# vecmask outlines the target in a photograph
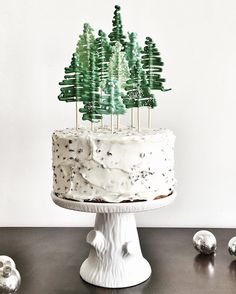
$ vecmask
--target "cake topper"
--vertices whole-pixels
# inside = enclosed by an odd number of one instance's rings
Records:
[[[100,94],[102,97],[104,86],[105,88],[106,81],[108,77],[108,67],[110,58],[112,53],[112,49],[111,45],[110,45],[106,35],[102,30],[99,30],[98,35],[99,36],[96,40],[97,52],[97,58],[98,74],[99,78]],[[101,119],[101,127],[103,127],[103,116]]]
[[[125,52],[121,52],[122,48],[122,47],[121,43],[117,41],[114,45],[112,49],[113,49],[109,64],[108,73],[110,78],[116,79],[121,90],[121,91],[125,89],[126,82],[130,76],[130,72],[127,59],[126,58]],[[117,129],[119,129],[119,115],[117,115]]]
[[[101,114],[110,114],[111,116],[111,130],[113,134],[113,116],[114,114],[118,115],[127,113],[126,112],[126,108],[122,100],[122,93],[121,93],[119,84],[118,80],[117,80],[113,78],[108,78],[106,81],[105,89],[104,90],[106,94],[101,97],[101,103],[100,101],[101,108],[97,111]]]
[[[134,110],[137,109],[137,130],[140,131],[141,126],[140,107],[147,107],[148,111],[148,128],[151,128],[151,110],[157,106],[157,102],[153,91],[167,91],[172,89],[165,89],[164,84],[165,80],[161,75],[164,64],[154,41],[150,37],[146,37],[144,49],[137,43],[137,34],[133,32],[128,33],[128,41],[124,35],[120,11],[120,6],[116,5],[114,15],[112,22],[113,26],[112,31],[108,36],[101,30],[98,31],[98,36],[96,39],[93,28],[87,23],[84,24],[83,33],[80,35],[75,52],[72,57],[70,66],[65,68],[65,73],[64,80],[58,84],[62,85],[61,92],[58,98],[60,101],[75,102],[76,106],[76,130],[79,126],[78,112],[82,113],[82,120],[87,120],[91,122],[91,131],[94,127],[94,123],[101,122],[101,128],[103,128],[103,115],[111,115],[111,124],[110,129],[113,134],[113,115],[117,115],[117,128],[120,128],[120,116],[126,113],[129,108],[131,111],[131,127],[135,128],[134,114]],[[84,103],[79,109],[78,102]]]
[[[129,65],[130,70],[131,72],[131,76],[132,76],[134,65],[135,67],[136,62],[140,57],[141,52],[142,48],[139,45],[137,41],[137,34],[133,32],[129,33],[128,34],[129,40],[126,45],[126,55]],[[134,127],[134,106],[130,105],[131,109],[131,127]],[[132,100],[131,98],[130,100]]]
[[[72,56],[72,58],[70,66],[65,68],[65,73],[64,80],[58,84],[63,86],[61,89],[61,94],[57,98],[61,101],[72,102],[76,102],[76,129],[78,129],[78,101],[82,101],[83,80],[83,74],[80,62],[79,61],[79,56],[74,53]]]
[[[83,34],[79,36],[79,40],[77,44],[76,53],[80,60],[82,67],[83,71],[87,71],[89,67],[90,60],[90,56],[91,50],[94,45],[95,41],[95,37],[93,33],[93,28],[92,30],[91,26],[87,23],[84,24]]]
[[[126,40],[125,42],[126,37],[123,33],[123,28],[120,11],[121,9],[121,7],[117,5],[115,5],[115,7],[114,16],[112,21],[113,27],[112,31],[109,35],[111,45],[114,46],[117,41],[120,42],[123,48],[123,52],[125,50],[126,46]]]
[[[98,91],[99,89],[99,79],[97,65],[97,59],[96,48],[95,43],[90,49],[89,59],[88,66],[84,71],[83,84],[82,99],[84,106],[78,110],[82,113],[83,113],[82,119],[85,120],[89,120],[91,123],[91,129],[93,129],[93,124],[94,122],[98,122],[100,121],[102,117],[99,113],[98,111],[100,107],[100,95]]]

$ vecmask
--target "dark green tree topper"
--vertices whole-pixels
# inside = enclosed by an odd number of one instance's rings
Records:
[[[131,71],[131,78],[127,81],[125,89],[126,89],[127,93],[124,99],[123,100],[127,108],[148,106],[152,108],[156,106],[156,101],[153,94],[151,94],[150,89],[147,82],[145,73],[142,67],[141,61],[142,60],[138,59],[135,64],[135,65]]]
[[[83,34],[79,36],[79,40],[77,44],[76,53],[79,57],[82,67],[84,71],[87,71],[89,67],[90,53],[95,41],[95,37],[93,33],[93,28],[92,30],[91,26],[87,23],[84,24]]]
[[[102,90],[108,77],[108,67],[110,58],[112,53],[112,49],[108,41],[105,33],[101,30],[100,29],[98,33],[99,37],[96,39],[97,55],[98,55],[97,62],[98,71],[100,86]]]
[[[146,73],[148,85],[152,90],[157,90],[166,91],[164,88],[163,84],[165,81],[165,79],[161,77],[160,73],[162,72],[162,68],[164,64],[161,59],[160,54],[157,48],[156,49],[156,45],[150,37],[147,37],[145,42],[145,46],[143,51],[142,52],[142,63]]]
[[[82,88],[83,79],[83,75],[81,71],[81,64],[80,64],[78,56],[76,56],[75,52],[72,56],[72,58],[70,66],[65,68],[65,73],[64,80],[58,84],[64,87],[60,88],[61,92],[58,98],[61,101],[72,102],[81,101],[82,97],[82,92],[83,86]]]
[[[90,48],[90,50],[89,65],[88,70],[84,72],[83,87],[83,91],[82,100],[84,104],[84,105],[79,111],[83,114],[82,119],[84,120],[88,120],[92,122],[98,122],[102,117],[98,112],[98,110],[100,106],[100,96],[98,92],[99,84],[99,79],[97,69],[96,51],[96,47],[94,46]]]
[[[121,43],[123,48],[123,50],[125,50],[126,44],[125,40],[126,38],[124,34],[123,33],[123,28],[122,24],[121,15],[120,13],[121,7],[117,5],[115,5],[115,7],[114,16],[112,21],[113,27],[112,32],[108,35],[110,39],[111,45],[113,46],[117,41]]]
[[[129,41],[126,46],[126,55],[129,65],[130,71],[135,66],[136,62],[140,57],[141,52],[141,48],[138,43],[137,40],[137,34],[133,32],[129,33],[128,32]]]
[[[117,114],[115,115],[123,114],[126,112],[126,108],[122,101],[120,87],[119,89],[118,81],[112,78],[108,78],[106,82],[105,88],[105,92],[106,94],[101,97],[100,108],[98,111],[101,114]]]

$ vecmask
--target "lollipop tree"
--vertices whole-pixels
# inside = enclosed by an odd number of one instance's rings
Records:
[[[120,6],[116,5],[115,6],[114,16],[112,21],[113,27],[112,32],[109,34],[110,42],[112,46],[115,45],[116,42],[119,42],[122,46],[123,50],[125,50],[126,46],[126,40],[125,42],[126,37],[123,33],[123,28],[121,16],[120,11],[121,10]]]
[[[103,123],[103,115],[111,115],[111,122],[110,127],[112,134],[114,129],[113,119],[113,115],[117,115],[117,129],[120,129],[120,115],[124,115],[131,108],[131,127],[135,128],[134,119],[134,110],[137,109],[137,130],[140,131],[141,127],[140,107],[148,107],[148,127],[151,128],[151,110],[157,106],[157,102],[153,91],[169,91],[164,86],[165,79],[161,77],[164,64],[154,41],[150,37],[146,37],[144,49],[140,46],[137,40],[137,34],[133,32],[128,33],[128,40],[124,34],[123,29],[120,6],[116,5],[112,22],[112,31],[108,36],[108,40],[106,33],[101,30],[98,31],[98,37],[95,36],[93,28],[87,23],[84,24],[83,33],[80,35],[75,52],[72,56],[71,65],[65,68],[65,75],[63,81],[59,83],[61,86],[61,92],[58,98],[61,101],[76,103],[76,129],[79,125],[78,112],[82,113],[82,120],[86,120],[91,122],[91,130],[94,130],[94,123],[101,122],[101,128],[104,128]],[[78,102],[82,102],[83,105],[78,109]]]
[[[65,73],[64,80],[58,84],[64,87],[61,88],[61,92],[58,98],[60,101],[71,102],[75,102],[76,104],[76,130],[78,127],[78,101],[82,101],[83,80],[83,73],[81,69],[81,65],[79,61],[79,56],[74,53],[72,56],[72,58],[70,66],[65,68]]]
[[[96,52],[96,48],[95,46],[90,48],[89,60],[88,67],[84,73],[83,88],[82,100],[84,104],[84,107],[80,108],[79,112],[83,113],[82,119],[85,120],[89,120],[91,123],[91,129],[93,129],[93,123],[96,122],[100,121],[102,117],[98,112],[100,107],[100,94],[98,93],[99,87],[99,80],[97,68]]]
[[[126,112],[126,108],[122,100],[122,98],[118,81],[112,78],[108,78],[106,82],[105,88],[104,90],[106,94],[101,97],[101,101],[100,104],[101,108],[97,111],[101,114],[104,115],[110,115],[111,117],[111,131],[113,134],[113,116],[114,114],[118,115],[127,113]]]

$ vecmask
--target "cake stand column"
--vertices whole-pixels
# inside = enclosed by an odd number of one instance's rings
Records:
[[[80,270],[80,274],[83,279],[89,283],[99,286],[111,288],[119,288],[132,286],[140,283],[148,279],[151,274],[151,268],[149,262],[142,256],[138,234],[136,226],[135,217],[133,213],[97,213],[96,215],[95,228],[88,233],[86,240],[91,246],[90,252],[88,258],[83,263]]]

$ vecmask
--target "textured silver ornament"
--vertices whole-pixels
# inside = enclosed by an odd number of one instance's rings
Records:
[[[19,273],[15,267],[15,263],[10,257],[6,256],[0,256],[0,293],[3,294],[8,294],[16,292],[19,288],[21,283],[21,278]]]
[[[231,255],[236,257],[236,237],[232,237],[234,238],[231,238],[228,244],[228,250],[230,254]]]
[[[4,266],[11,266],[12,268],[16,268],[16,266],[14,260],[8,256],[2,255],[0,257],[0,268],[2,268]]]
[[[202,231],[198,231],[193,237],[193,244],[195,249],[202,254],[208,255],[216,252],[217,244],[217,242],[215,236],[210,232],[206,230],[200,230]]]

